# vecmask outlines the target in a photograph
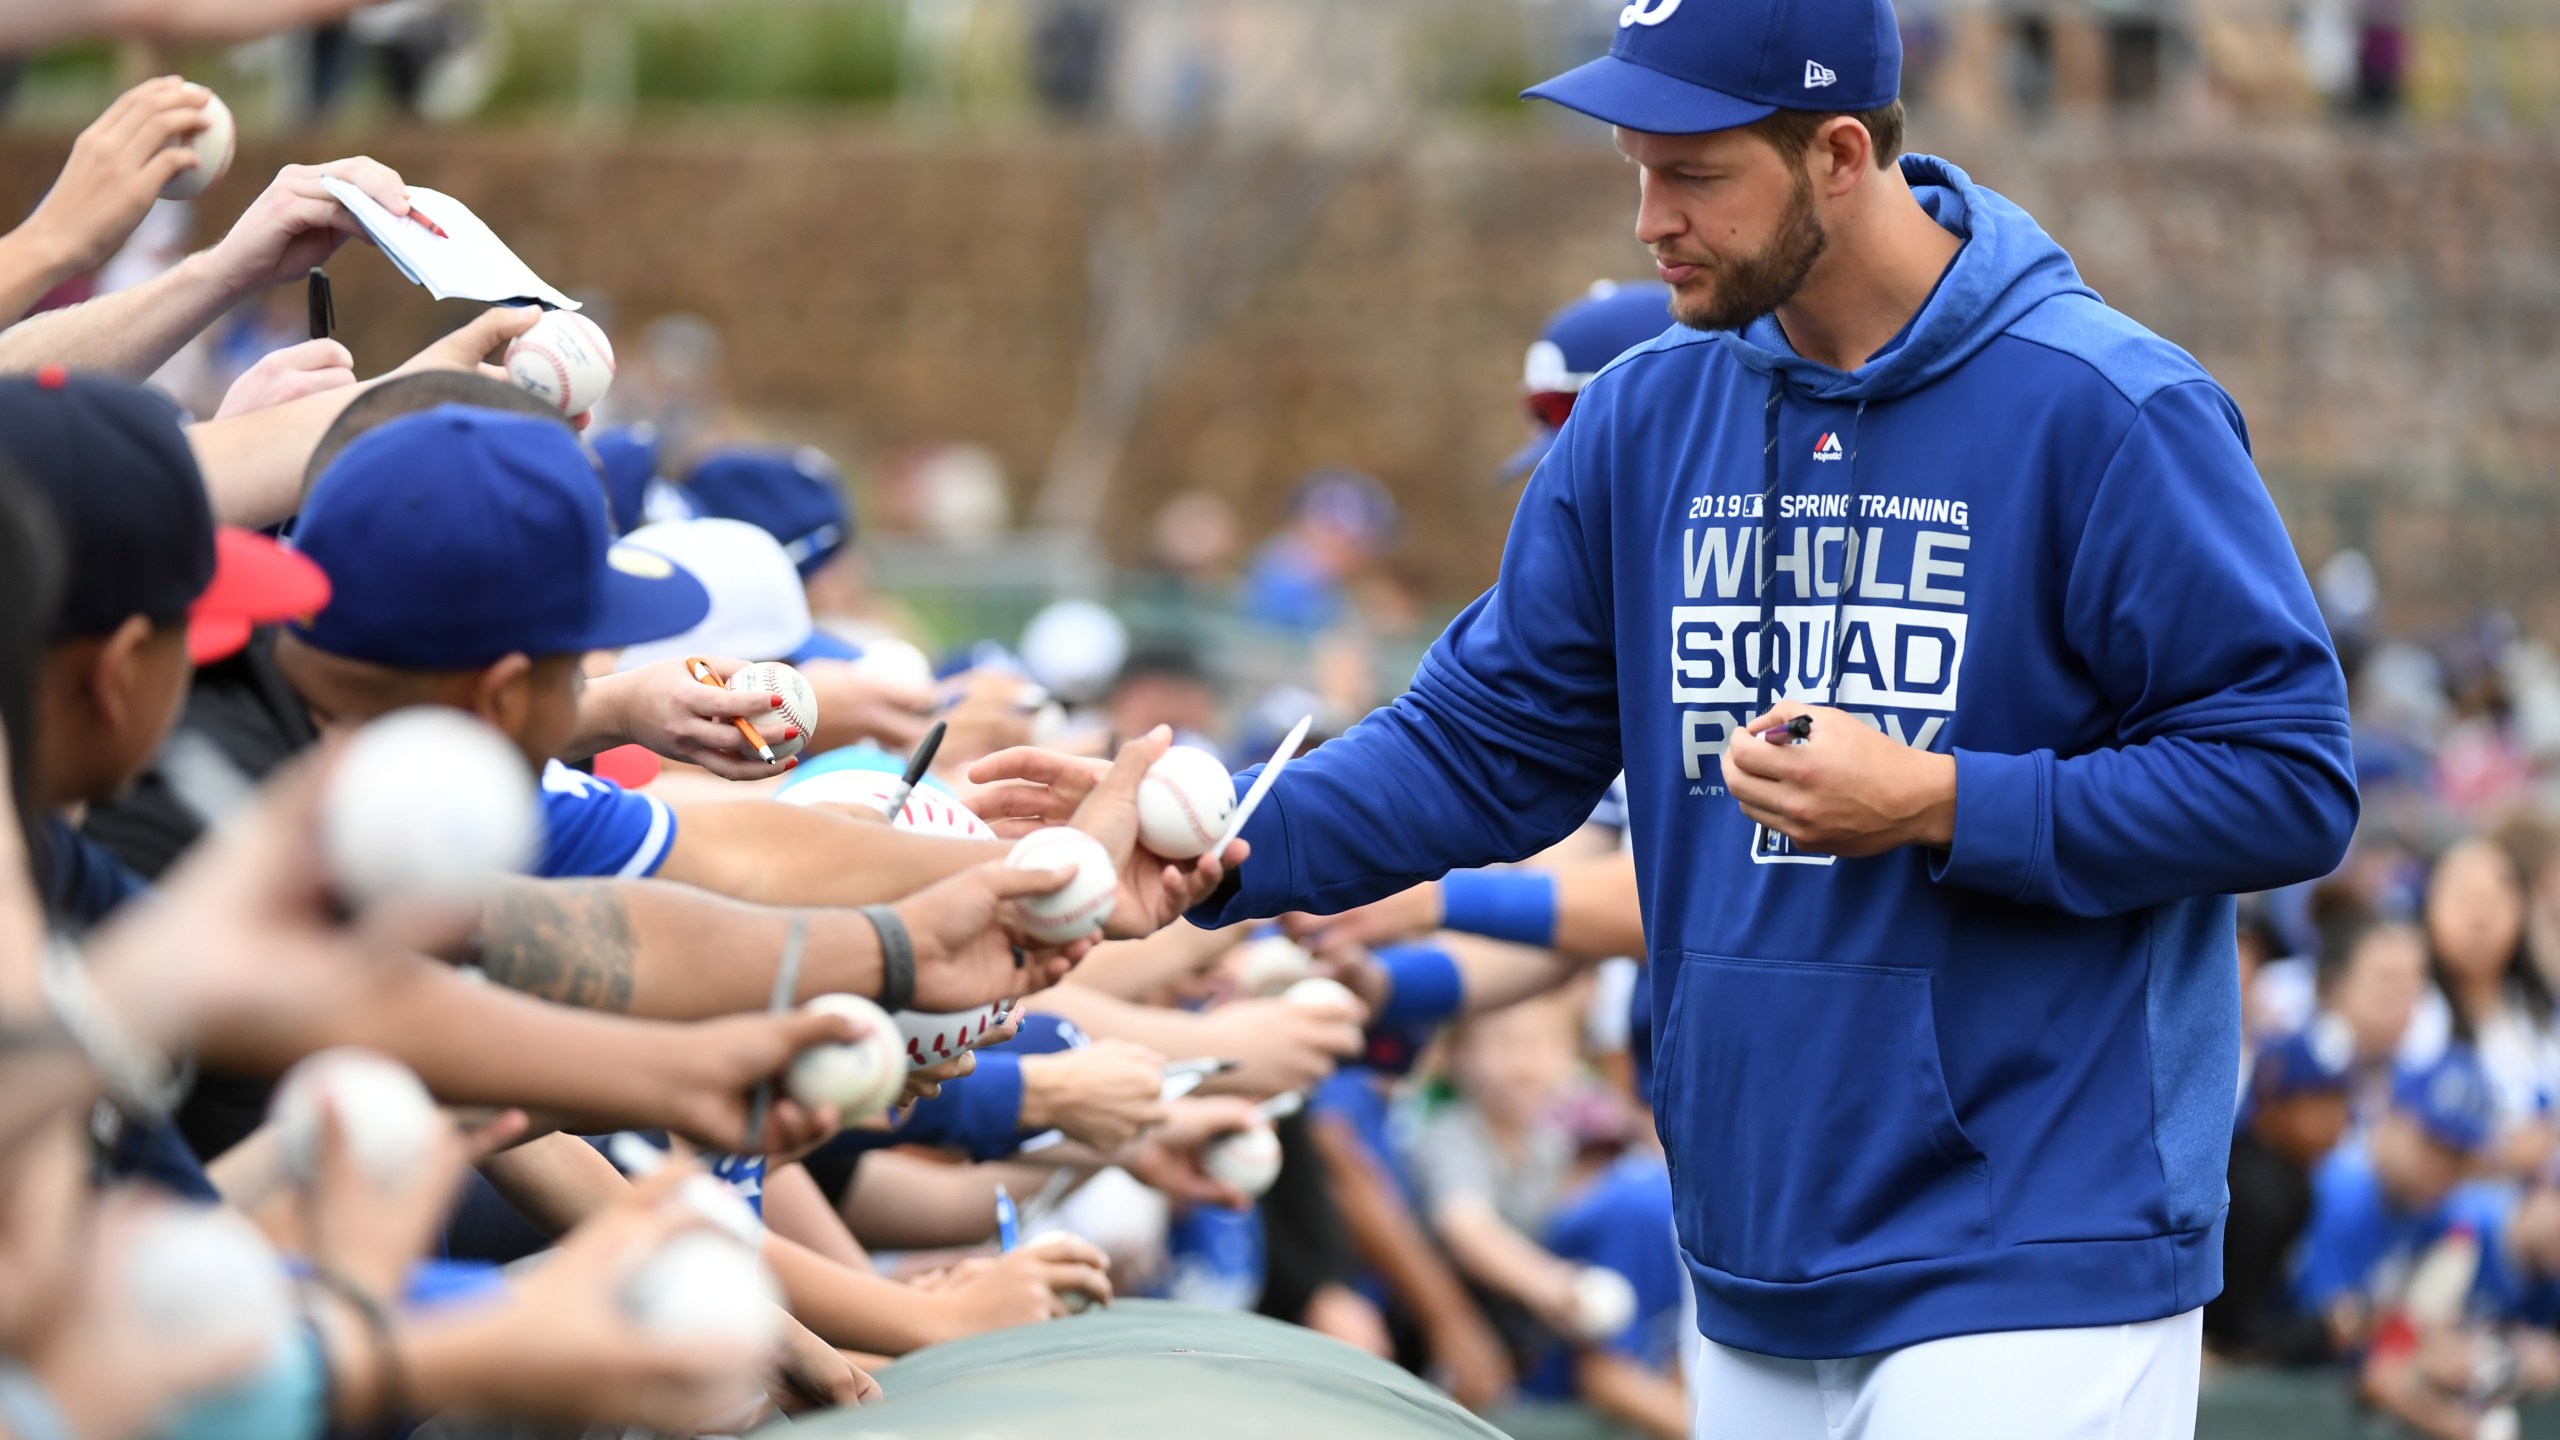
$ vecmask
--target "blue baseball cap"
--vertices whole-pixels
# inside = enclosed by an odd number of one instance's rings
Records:
[[[2487,1144],[2496,1126],[2495,1103],[2476,1057],[2468,1046],[2455,1044],[2431,1065],[2403,1068],[2395,1078],[2392,1101],[2394,1110],[2418,1124],[2434,1141],[2465,1155],[2475,1154]]]
[[[685,492],[702,515],[746,521],[766,531],[779,541],[804,578],[819,569],[852,539],[853,521],[843,500],[839,470],[822,450],[806,446],[788,450],[744,446],[719,451],[702,460],[686,483]]]
[[[1661,280],[1597,281],[1586,294],[1556,312],[1526,354],[1523,384],[1536,435],[1506,461],[1500,476],[1510,480],[1534,468],[1550,449],[1580,390],[1616,357],[1652,340],[1677,323],[1671,310],[1672,288]]]
[[[463,670],[483,667],[513,652],[539,657],[627,646],[683,631],[703,619],[711,603],[703,586],[673,563],[645,550],[615,543],[602,484],[573,432],[555,420],[448,404],[388,422],[351,443],[314,484],[298,522],[295,542],[331,579],[331,605],[295,633],[319,650],[347,658],[404,669]]]
[[[1620,11],[1618,33],[1609,54],[1524,91],[1524,98],[1545,99],[1608,123],[1654,134],[1697,134],[1755,123],[1781,108],[1827,112],[1859,112],[1881,108],[1898,98],[1902,53],[1898,24],[1889,0],[1633,0]]]
[[[2355,1048],[2352,1031],[2340,1016],[2322,1011],[2306,1028],[2271,1040],[2258,1052],[2252,1071],[2252,1097],[2262,1101],[2274,1101],[2312,1094],[2345,1094],[2350,1087]]]

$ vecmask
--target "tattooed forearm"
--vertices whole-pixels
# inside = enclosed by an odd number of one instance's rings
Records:
[[[630,1010],[633,991],[634,945],[629,911],[617,884],[603,881],[525,881],[508,884],[486,908],[480,938],[479,967],[496,983],[555,1002],[620,1013]]]

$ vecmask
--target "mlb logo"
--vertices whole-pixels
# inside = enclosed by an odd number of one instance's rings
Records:
[[[1751,860],[1758,865],[1787,864],[1829,866],[1836,864],[1837,856],[1812,853],[1799,849],[1792,839],[1780,832],[1770,830],[1764,825],[1755,824],[1751,837]]]
[[[1840,461],[1843,457],[1843,450],[1837,435],[1831,432],[1825,432],[1819,438],[1813,452],[1813,459],[1818,462],[1827,461]]]

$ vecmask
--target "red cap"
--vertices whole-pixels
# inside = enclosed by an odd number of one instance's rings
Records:
[[[311,560],[259,534],[235,527],[221,526],[216,529],[216,566],[211,582],[189,607],[188,653],[196,664],[207,664],[231,656],[246,645],[254,626],[313,616],[329,601],[330,587],[326,574]]]
[[[662,763],[656,754],[637,744],[626,744],[603,751],[593,758],[593,773],[600,778],[610,780],[626,789],[638,789],[654,781],[662,772]]]

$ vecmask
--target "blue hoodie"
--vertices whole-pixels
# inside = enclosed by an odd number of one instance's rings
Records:
[[[1521,498],[1496,586],[1454,620],[1401,698],[1290,767],[1246,831],[1254,856],[1197,917],[1212,925],[1294,909],[1333,912],[1443,873],[1532,854],[1573,830],[1624,765],[1643,903],[1656,1041],[1653,1097],[1702,1330],[1718,1342],[1782,1357],[1847,1357],[1965,1332],[2136,1322],[2190,1311],[2217,1293],[2240,1035],[2232,895],[2331,871],[2356,820],[2344,682],[2295,553],[2252,465],[2235,405],[2191,357],[2104,306],[2030,217],[1941,159],[1901,162],[1924,208],[1966,243],[1905,333],[1854,373],[1795,356],[1772,319],[1731,334],[1674,329],[1597,377]],[[1841,861],[1763,842],[1721,785],[1721,749],[1746,719],[1780,697],[1835,703],[1904,742],[1953,756],[1958,781],[1953,844]]]

